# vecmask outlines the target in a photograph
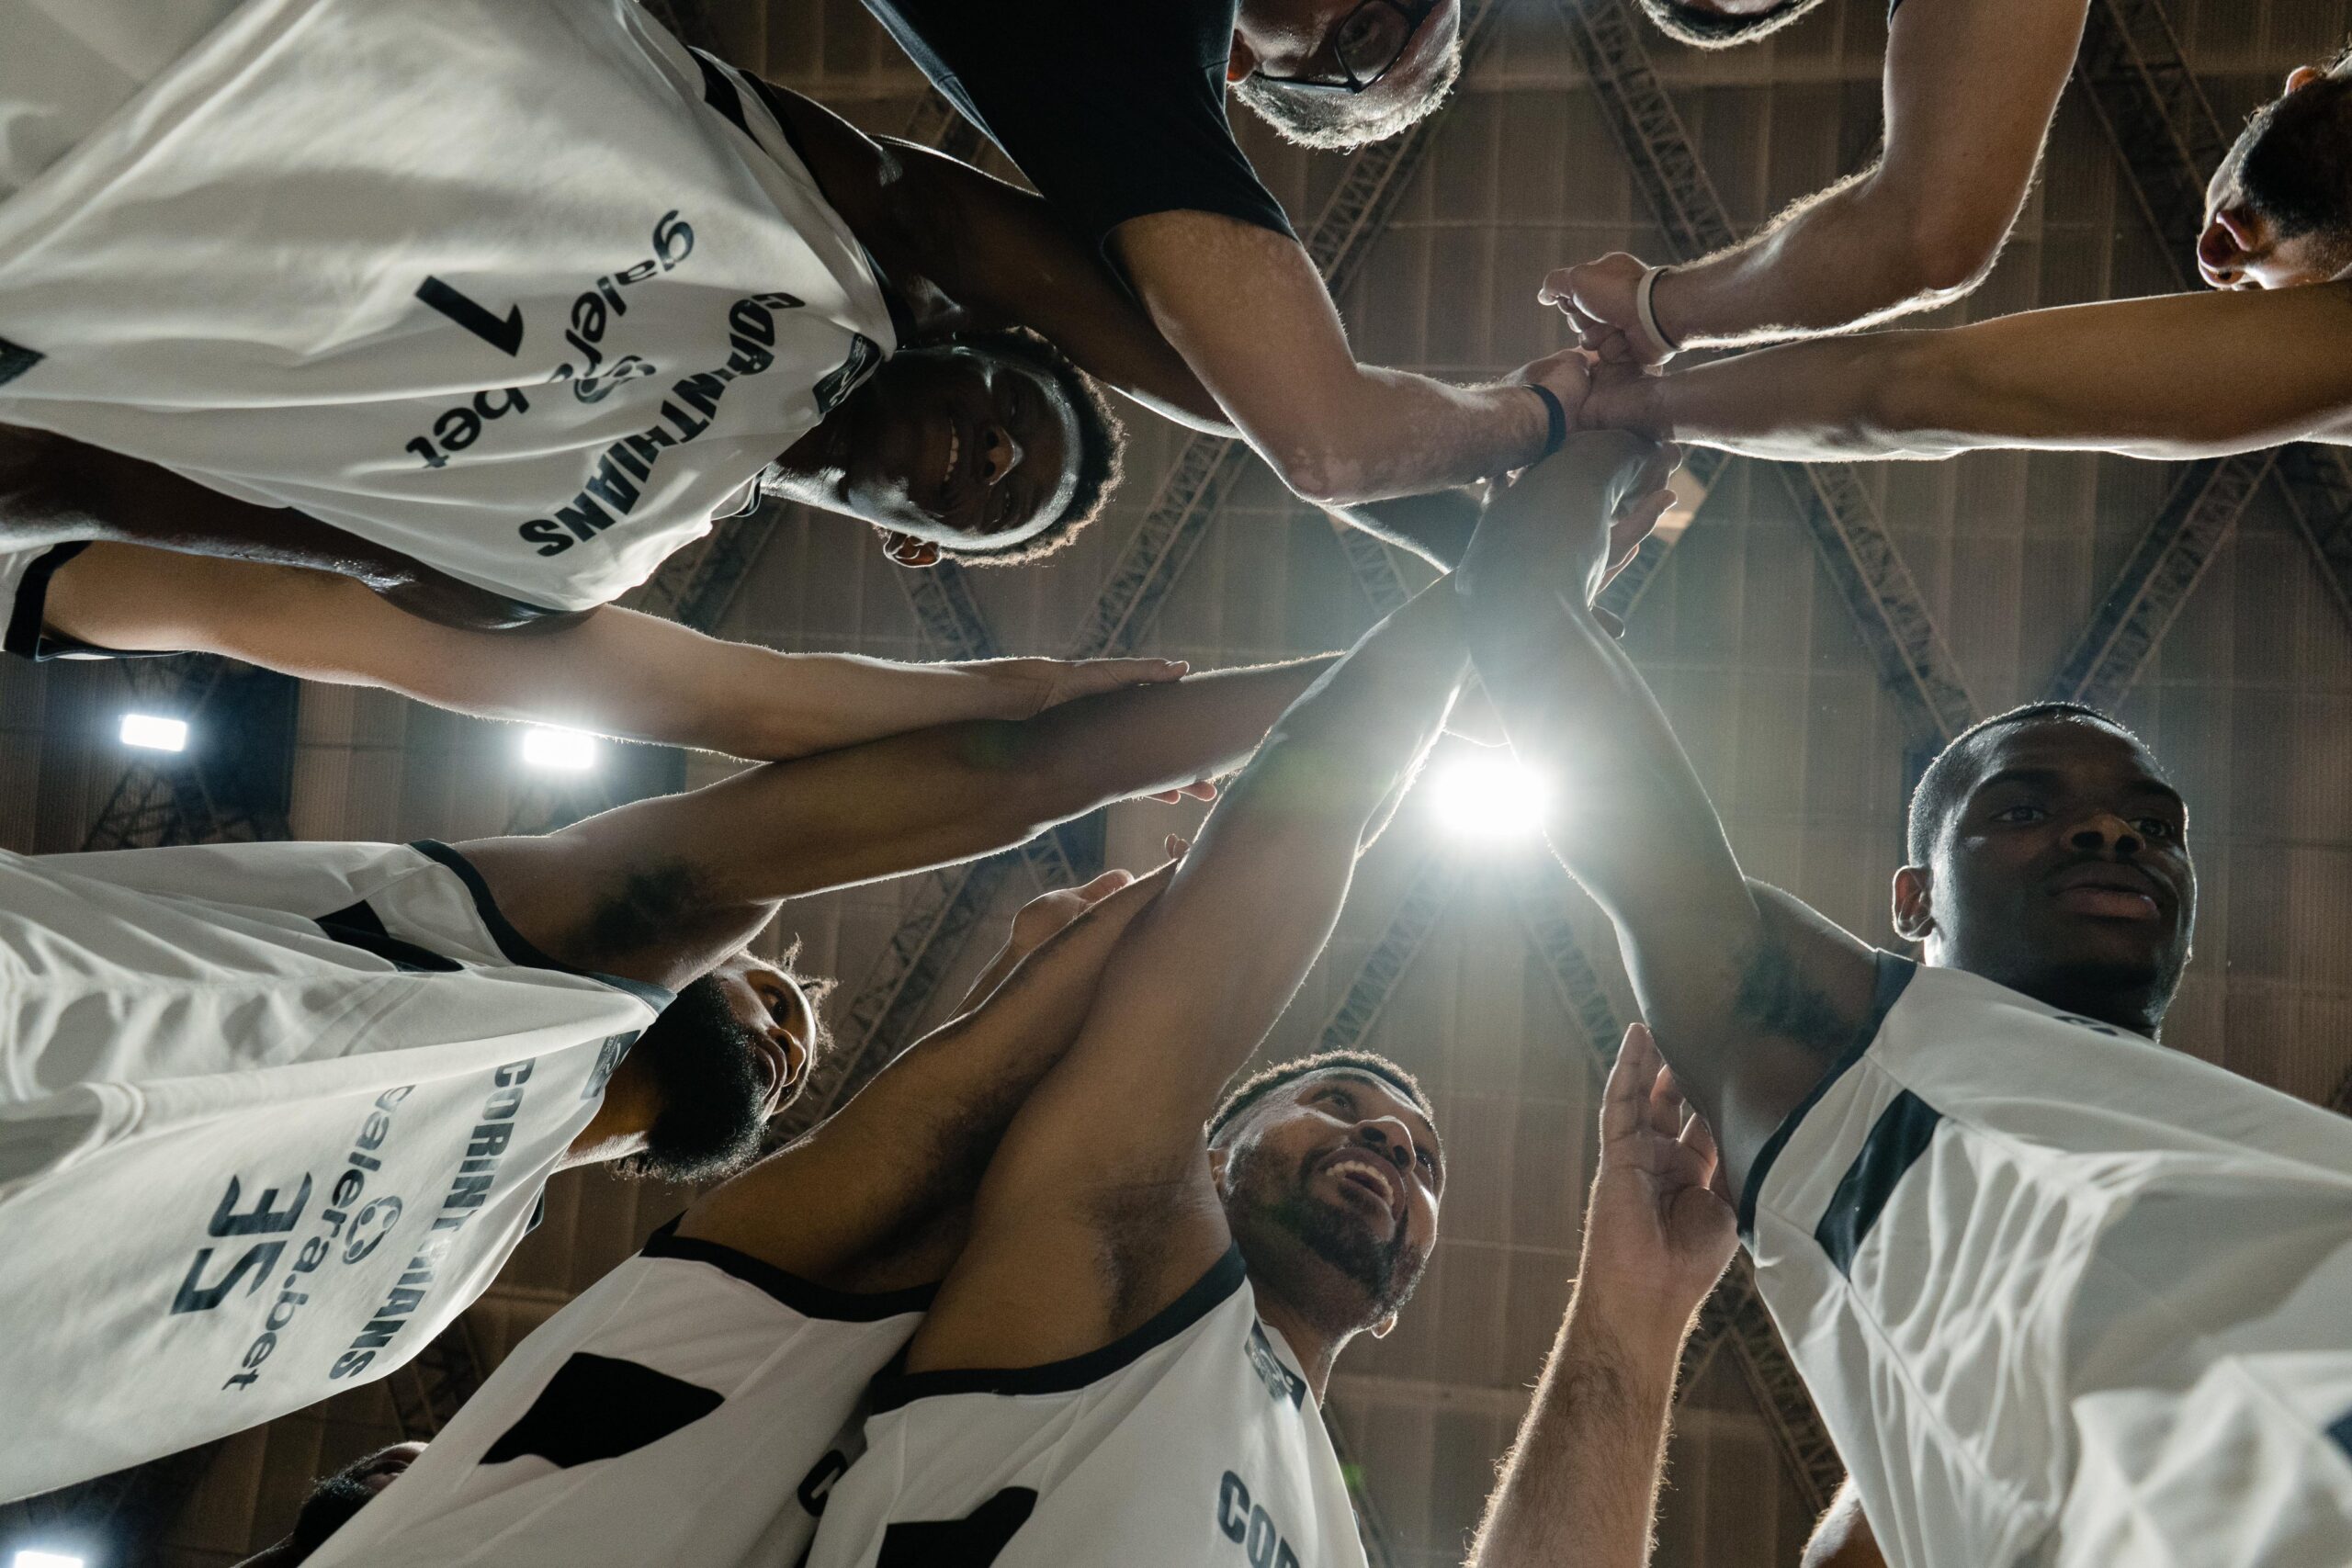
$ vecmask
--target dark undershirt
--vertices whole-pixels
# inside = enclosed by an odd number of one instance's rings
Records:
[[[1001,147],[1041,194],[1084,239],[1099,247],[1120,223],[1163,210],[1216,212],[1286,235],[1294,233],[1281,207],[1257,178],[1225,118],[1225,73],[1234,29],[1237,0],[864,0],[942,94]]]

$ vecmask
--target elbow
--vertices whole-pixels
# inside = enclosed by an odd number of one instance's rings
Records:
[[[1294,438],[1259,442],[1258,450],[1286,487],[1306,502],[1323,507],[1343,507],[1380,498],[1371,483],[1370,466],[1359,457],[1312,433],[1302,433]]]
[[[1918,213],[1906,224],[1901,242],[1900,264],[1909,297],[1939,303],[1962,297],[1981,284],[1997,259],[2015,214],[1939,209]]]

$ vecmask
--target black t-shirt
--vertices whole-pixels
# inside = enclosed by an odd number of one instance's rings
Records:
[[[938,89],[997,143],[1073,228],[1097,245],[1121,222],[1155,212],[1191,209],[1223,214],[1288,235],[1289,222],[1233,139],[1225,113],[1225,79],[1238,0],[864,0]]]

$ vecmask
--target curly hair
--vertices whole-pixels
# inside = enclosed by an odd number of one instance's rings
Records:
[[[2328,64],[2323,79],[2268,101],[2255,112],[2238,141],[2243,152],[2239,183],[2249,203],[2273,223],[2283,240],[2316,233],[2326,240],[2332,262],[2352,256],[2352,150],[2346,143],[2352,131],[2352,49],[2347,49]]]
[[[1434,1125],[1435,1111],[1419,1081],[1406,1068],[1374,1053],[1353,1050],[1334,1050],[1309,1055],[1266,1067],[1234,1087],[1205,1124],[1205,1140],[1214,1146],[1240,1116],[1277,1089],[1317,1073],[1337,1069],[1351,1069],[1381,1080],[1400,1093]]]
[[[1042,531],[1006,547],[941,547],[941,557],[968,567],[1029,564],[1058,552],[1101,514],[1123,477],[1127,430],[1097,383],[1045,338],[1021,328],[960,335],[935,346],[959,346],[987,357],[1015,362],[1037,373],[1057,388],[1072,408],[1079,434],[1076,488],[1064,511]]]

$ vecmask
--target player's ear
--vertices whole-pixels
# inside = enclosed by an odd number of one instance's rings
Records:
[[[1394,1312],[1383,1318],[1369,1330],[1376,1339],[1386,1337],[1397,1326],[1398,1317]]]
[[[941,558],[941,548],[933,542],[917,539],[902,533],[889,530],[880,530],[885,552],[895,564],[912,569],[925,569],[936,566]]]
[[[2327,73],[2324,68],[2307,64],[2295,67],[2285,82],[2285,92],[2291,94],[2324,79]]]
[[[1932,902],[1932,879],[1928,867],[1907,865],[1898,869],[1893,883],[1893,922],[1897,933],[1908,942],[1924,942],[1936,929]]]
[[[1227,1193],[1227,1178],[1230,1150],[1228,1145],[1213,1145],[1208,1151],[1211,1172],[1214,1185],[1221,1196]]]
[[[1253,50],[1237,28],[1233,38],[1228,58],[1227,79],[1228,84],[1239,83],[1251,75],[1258,68],[1261,62]]]

